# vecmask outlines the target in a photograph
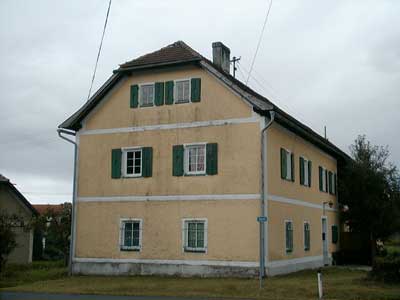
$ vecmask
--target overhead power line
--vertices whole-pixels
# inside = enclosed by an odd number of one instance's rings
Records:
[[[262,40],[265,29],[268,19],[272,5],[272,0],[270,0],[269,6],[265,17],[262,29],[258,42],[255,53],[253,58],[248,76],[246,82],[247,85],[250,78],[251,73],[253,69],[257,54]]]
[[[105,21],[103,29],[103,31],[100,44],[99,47],[97,56],[94,70],[93,74],[89,91],[87,100],[89,100],[91,93],[96,74],[98,63],[101,52],[103,42],[106,29],[108,21],[109,14],[112,0],[110,0],[109,3],[108,7]]]

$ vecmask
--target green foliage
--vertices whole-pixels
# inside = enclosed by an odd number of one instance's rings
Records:
[[[17,245],[16,240],[16,235],[12,228],[19,227],[23,227],[25,226],[22,218],[15,214],[9,214],[4,212],[0,212],[0,272],[1,272],[7,260],[7,257]]]
[[[30,264],[7,264],[4,270],[0,275],[0,288],[11,287],[27,284],[39,281],[48,280],[58,279],[66,276],[67,272],[63,261],[37,261]]]
[[[353,160],[348,162],[340,175],[339,190],[341,203],[347,205],[349,209],[342,213],[342,220],[345,221],[353,232],[359,232],[370,236],[373,254],[375,253],[376,243],[377,240],[385,241],[389,236],[400,229],[400,178],[396,167],[388,161],[389,155],[389,151],[387,147],[381,147],[373,145],[367,140],[365,136],[359,136],[351,147],[351,152]]]
[[[42,233],[40,234],[46,238],[45,250],[43,254],[44,259],[56,260],[63,259],[67,263],[69,252],[69,244],[71,224],[71,219],[72,205],[69,203],[63,203],[61,211],[48,210],[45,214],[41,215],[36,219],[35,224],[35,230]]]
[[[400,253],[396,253],[390,254],[384,257],[377,257],[374,261],[373,267],[370,275],[373,279],[377,280],[381,280],[385,282],[390,283],[400,282]]]

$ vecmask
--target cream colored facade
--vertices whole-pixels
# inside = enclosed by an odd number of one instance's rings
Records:
[[[77,134],[79,145],[78,157],[76,233],[74,255],[74,269],[75,273],[221,275],[251,275],[257,273],[259,262],[259,224],[256,217],[260,215],[261,130],[265,123],[265,118],[254,112],[251,105],[228,86],[207,71],[198,67],[176,67],[163,70],[138,72],[117,84],[84,120]],[[336,251],[338,246],[331,243],[330,226],[339,222],[336,197],[320,191],[318,185],[318,166],[323,166],[336,173],[336,160],[315,146],[274,122],[267,132],[267,152],[266,175],[267,194],[266,271],[272,275],[322,265],[322,238],[321,219],[323,215],[322,203],[331,201],[335,204],[332,209],[326,208],[329,253]],[[185,78],[201,78],[201,102],[147,107],[129,108],[130,85],[182,79]],[[201,176],[173,176],[173,146],[193,143],[218,143],[218,174]],[[127,178],[111,179],[111,149],[125,147],[153,147],[152,177]],[[207,250],[201,253],[185,252],[183,245],[183,223],[185,219],[207,219]],[[121,220],[129,218],[141,220],[141,251],[122,251],[120,247],[121,231]],[[290,182],[280,178],[280,151],[282,147],[289,149],[295,154],[295,182]],[[299,154],[307,157],[313,164],[311,188],[299,184]],[[293,220],[294,243],[293,252],[287,254],[285,250],[285,220]],[[310,221],[311,247],[309,251],[304,250],[303,221]]]

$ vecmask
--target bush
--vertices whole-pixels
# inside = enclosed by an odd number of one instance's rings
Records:
[[[385,282],[400,282],[400,255],[397,254],[393,255],[388,255],[384,257],[376,257],[372,270],[370,274],[372,278],[377,280],[381,280]]]

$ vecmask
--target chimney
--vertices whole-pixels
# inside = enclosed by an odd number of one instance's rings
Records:
[[[212,43],[213,53],[213,63],[223,70],[225,72],[229,74],[230,72],[230,49],[221,42],[214,42]]]

